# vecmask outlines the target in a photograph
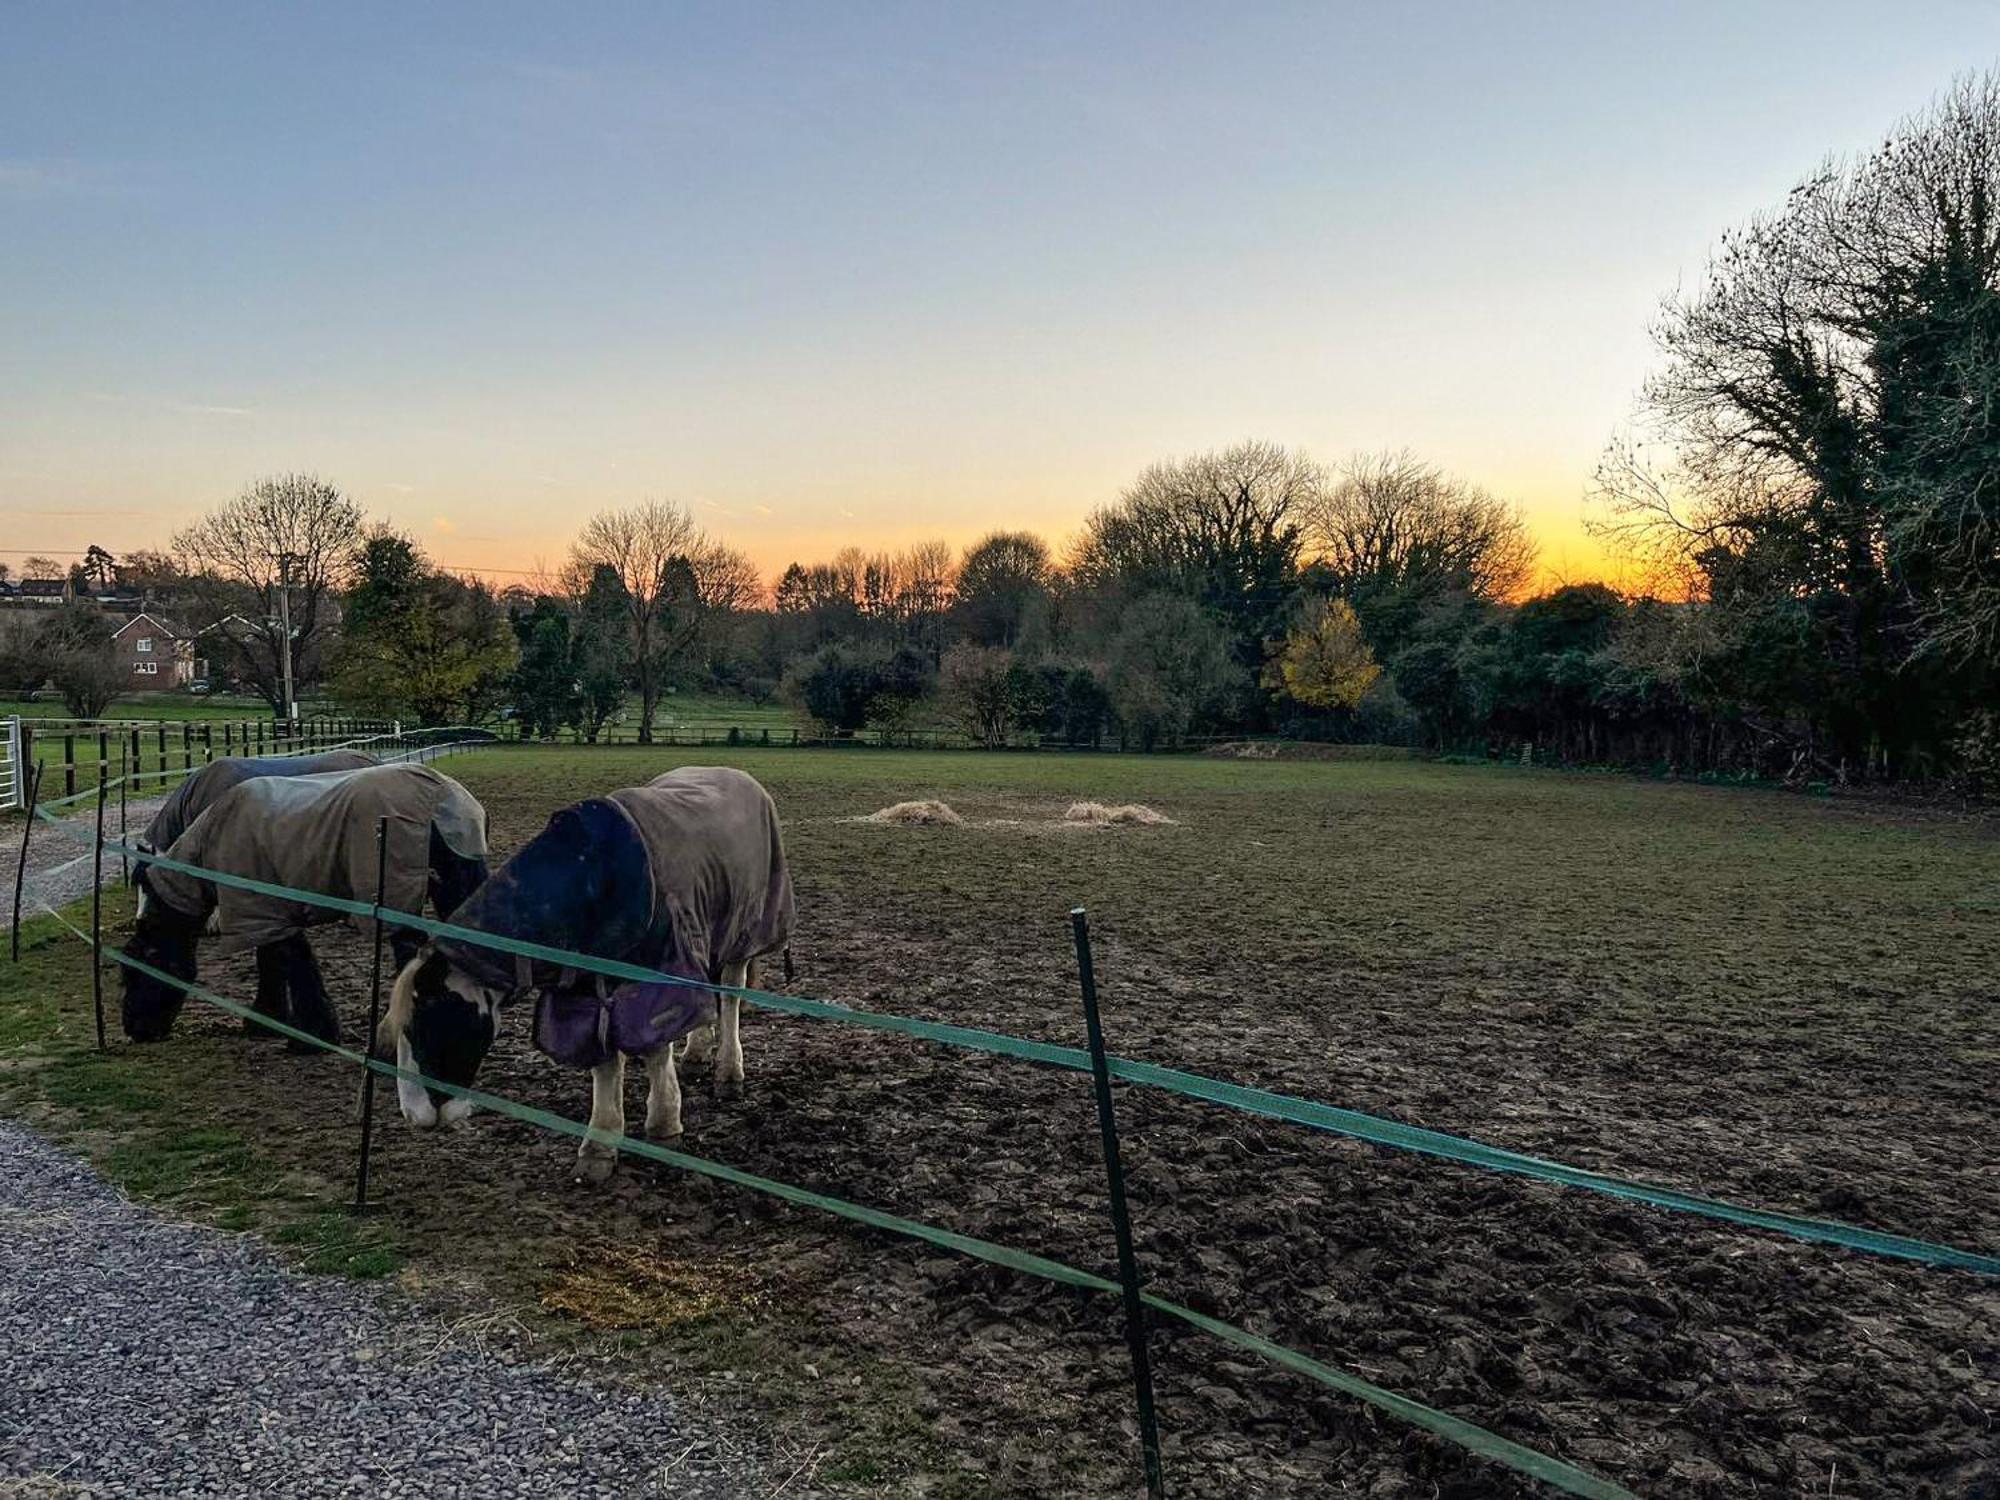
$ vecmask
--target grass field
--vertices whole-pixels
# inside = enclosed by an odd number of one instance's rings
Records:
[[[736,752],[781,805],[801,904],[798,993],[1080,1044],[1068,908],[1088,905],[1114,1051],[1388,1115],[1590,1167],[1979,1248],[2000,1238],[1993,1071],[2000,1060],[2000,844],[1989,824],[1880,805],[1500,768],[860,751]],[[640,1163],[596,1195],[567,1182],[571,1144],[492,1118],[431,1141],[385,1130],[377,1170],[387,1207],[362,1244],[334,1236],[323,1213],[350,1170],[353,1076],[278,1054],[193,1006],[166,1047],[79,1053],[88,967],[50,937],[0,987],[8,1106],[72,1133],[135,1188],[295,1240],[315,1265],[399,1276],[446,1305],[515,1307],[535,1338],[576,1341],[828,1435],[818,1488],[962,1495],[1108,1494],[1130,1480],[1123,1360],[1111,1307]],[[1655,1495],[1960,1495],[2000,1460],[2000,1292],[1969,1277],[1845,1254],[1351,1144],[1137,1090],[1119,1099],[1144,1269],[1160,1291]],[[1100,1270],[1110,1259],[1088,1086],[1077,1076],[751,1011],[745,1101],[718,1105],[690,1085],[687,1150]],[[1176,1494],[1529,1494],[1495,1469],[1193,1335],[1158,1338],[1158,1384]],[[447,764],[488,806],[497,850],[517,848],[557,805],[668,769],[671,751],[503,749]],[[588,1088],[533,1052],[515,1017],[482,1084],[578,1116]],[[1059,815],[1077,797],[1148,803],[1177,821],[1161,828],[1065,829]],[[350,1025],[365,1013],[365,948],[348,934],[318,940]],[[913,829],[852,821],[891,802],[941,796],[968,826]],[[592,1333],[573,1317],[600,1295],[628,1327]],[[237,959],[205,975],[244,995],[249,965]],[[683,1296],[690,1275],[741,1296]]]

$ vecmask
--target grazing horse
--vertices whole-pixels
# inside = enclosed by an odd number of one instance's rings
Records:
[[[213,761],[182,781],[163,802],[137,843],[148,853],[168,850],[205,810],[227,792],[246,781],[268,777],[294,777],[360,769],[380,764],[375,756],[359,750],[341,749],[308,755],[257,757],[228,757]]]
[[[428,898],[441,917],[451,914],[485,880],[485,811],[459,783],[427,766],[391,765],[292,777],[265,777],[240,782],[215,799],[172,844],[164,857],[208,870],[349,900],[372,902],[376,899],[379,821],[388,818],[383,906],[418,914]],[[340,1028],[304,931],[343,918],[336,910],[221,884],[149,861],[138,870],[140,900],[129,954],[187,983],[196,980],[196,947],[207,931],[218,933],[222,953],[255,948],[258,971],[256,1010],[328,1041],[340,1040]],[[123,1029],[134,1041],[160,1041],[169,1034],[185,991],[127,965],[122,1000]],[[419,949],[421,940],[406,928],[391,928],[389,936],[399,964]],[[366,931],[366,917],[349,919]],[[271,1034],[247,1020],[246,1029]],[[293,1050],[314,1050],[294,1040]]]
[[[591,1134],[579,1150],[578,1177],[602,1183],[615,1166],[615,1150],[600,1138],[624,1132],[623,1078],[627,1056],[643,1059],[650,1082],[645,1129],[656,1140],[681,1135],[681,1099],[672,1043],[700,1026],[718,1030],[714,1085],[723,1098],[740,1093],[743,1077],[737,996],[718,997],[704,985],[745,986],[757,959],[785,948],[797,916],[776,807],[754,778],[734,769],[690,767],[559,811],[452,919],[457,926],[674,974],[680,983],[622,982],[452,938],[435,939],[400,971],[376,1047],[403,1067],[460,1087],[469,1087],[497,1031],[501,1005],[532,992],[538,993],[535,1044],[553,1059],[592,1072]],[[464,1116],[468,1102],[405,1077],[397,1088],[403,1114],[419,1129]]]

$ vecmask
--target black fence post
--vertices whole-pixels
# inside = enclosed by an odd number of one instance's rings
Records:
[[[18,963],[20,954],[20,931],[23,890],[30,835],[35,821],[42,770],[41,762],[35,761],[29,778],[28,797],[18,860],[12,907],[13,925],[11,932],[11,960]]]
[[[383,931],[381,912],[386,886],[386,838],[389,819],[385,816],[377,821],[378,875],[374,907],[373,951],[369,1021],[363,1047],[364,1059],[372,1057],[380,1019]],[[355,1196],[352,1212],[358,1215],[368,1212],[367,1195],[372,1137],[372,1112],[375,1070],[364,1062],[361,1096],[361,1125]]]
[[[1147,1492],[1155,1500],[1165,1496],[1149,1356],[1147,1327],[1126,1201],[1108,1064],[1098,1006],[1086,910],[1077,906],[1071,916],[1086,1023],[1124,1308],[1127,1340],[1132,1362]]]
[[[65,798],[74,796],[76,791],[75,735],[73,731],[64,733],[63,740],[64,791]]]
[[[96,805],[96,821],[92,867],[91,931],[93,998],[97,1051],[107,1051],[104,1009],[101,930],[101,901],[103,872],[104,826],[109,786],[107,765],[100,760]]]

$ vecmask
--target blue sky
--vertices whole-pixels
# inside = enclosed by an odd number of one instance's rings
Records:
[[[312,467],[419,535],[443,562],[500,569],[558,557],[577,519],[601,505],[674,497],[761,562],[1023,523],[1061,535],[1153,458],[1263,436],[1336,458],[1360,447],[1409,446],[1528,506],[1559,571],[1590,570],[1578,523],[1590,468],[1653,360],[1645,329],[1661,294],[1697,276],[1707,246],[1834,151],[1863,150],[1960,72],[2000,61],[2000,10],[1984,5],[839,6],[7,6],[0,24],[0,548],[148,545],[262,472]]]

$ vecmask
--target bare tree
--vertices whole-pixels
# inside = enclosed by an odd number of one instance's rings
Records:
[[[284,640],[281,619],[289,612],[295,691],[319,679],[329,640],[337,628],[337,595],[350,579],[362,540],[364,523],[361,507],[332,484],[311,474],[285,474],[261,480],[175,536],[172,546],[200,609],[214,624],[239,615],[240,623],[214,633],[234,653],[239,670],[277,710],[284,706]],[[283,591],[289,590],[288,610],[280,607]]]
[[[1189,599],[1228,622],[1236,656],[1249,669],[1261,664],[1265,641],[1281,633],[1293,589],[1303,516],[1325,485],[1324,471],[1306,455],[1266,442],[1247,442],[1225,450],[1156,464],[1145,470],[1116,504],[1093,513],[1071,554],[1071,572],[1082,589],[1120,606],[1150,594],[1165,593]]]
[[[598,567],[611,567],[623,585],[632,649],[632,673],[640,698],[639,741],[650,744],[658,701],[674,663],[684,658],[724,614],[758,603],[764,590],[749,559],[704,534],[683,506],[650,500],[633,507],[599,513],[587,522],[573,545],[567,573],[577,598]]]
[[[1403,451],[1354,456],[1341,470],[1337,482],[1308,497],[1301,506],[1307,552],[1327,570],[1342,593],[1364,592],[1371,588],[1433,585],[1496,601],[1520,593],[1531,577],[1536,552],[1519,509]]]

